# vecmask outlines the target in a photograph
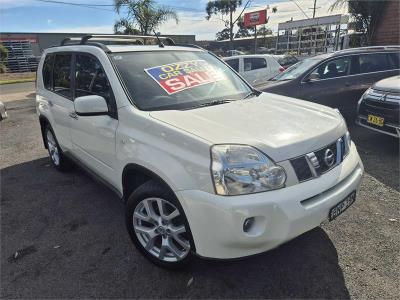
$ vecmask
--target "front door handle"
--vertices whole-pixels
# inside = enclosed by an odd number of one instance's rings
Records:
[[[78,119],[78,115],[74,112],[70,112],[72,113],[69,113],[69,116],[74,119],[77,120]]]

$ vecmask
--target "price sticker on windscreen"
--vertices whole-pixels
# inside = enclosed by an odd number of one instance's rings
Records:
[[[155,80],[169,95],[198,86],[212,83],[226,79],[225,78],[224,74],[219,70],[204,60],[193,60],[191,61],[186,61],[173,63],[154,67],[145,69],[145,72]]]

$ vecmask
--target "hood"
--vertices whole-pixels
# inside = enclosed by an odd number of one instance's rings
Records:
[[[153,118],[174,126],[208,141],[213,144],[245,144],[253,146],[261,150],[276,162],[295,157],[318,149],[331,143],[341,136],[346,132],[346,125],[339,113],[330,108],[309,102],[268,93],[262,93],[259,97],[246,100],[241,100],[219,105],[179,111],[174,110],[156,111],[149,113]]]
[[[374,84],[372,88],[378,90],[386,92],[395,93],[400,93],[400,76],[395,76],[391,77],[381,80]]]

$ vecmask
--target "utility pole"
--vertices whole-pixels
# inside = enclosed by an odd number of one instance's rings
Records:
[[[316,10],[320,8],[321,7],[316,7],[317,1],[318,0],[314,0],[314,3],[313,8],[309,8],[313,10],[313,14],[312,18],[315,18]]]

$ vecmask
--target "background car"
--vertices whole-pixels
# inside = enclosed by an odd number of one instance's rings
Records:
[[[296,57],[292,55],[274,55],[274,57],[278,62],[280,65],[286,69],[295,64],[300,60]]]
[[[275,77],[266,85],[258,88],[263,91],[302,99],[318,103],[339,109],[346,119],[351,120],[355,120],[357,105],[358,101],[364,92],[374,83],[382,79],[399,74],[400,46],[386,46],[384,47],[373,47],[357,48],[338,51],[333,53],[320,55],[303,60],[288,69]]]
[[[358,104],[357,115],[357,124],[368,128],[377,131],[396,137],[400,137],[400,76],[395,76],[380,81],[374,84],[371,88],[367,90],[361,98]]]
[[[284,69],[277,61],[272,55],[242,55],[233,57],[225,58],[224,61],[229,65],[236,71],[247,81],[252,85],[256,87],[264,84],[268,82],[268,80],[272,78],[284,70]]]

